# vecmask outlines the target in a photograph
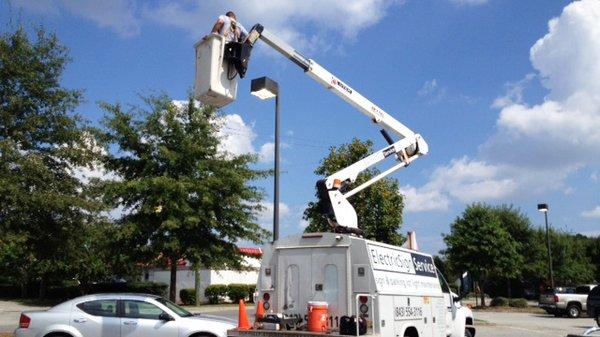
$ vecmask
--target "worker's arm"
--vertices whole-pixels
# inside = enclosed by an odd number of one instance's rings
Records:
[[[219,18],[212,28],[211,33],[219,33],[224,24],[224,22],[223,20]]]

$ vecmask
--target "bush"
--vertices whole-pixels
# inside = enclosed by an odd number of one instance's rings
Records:
[[[248,294],[248,285],[244,284],[229,284],[228,287],[227,295],[232,302],[235,303],[239,302],[239,300],[246,299],[246,298]]]
[[[184,305],[196,305],[196,292],[194,288],[189,288],[187,289],[181,289],[179,295],[180,295],[180,299]]]
[[[256,284],[249,284],[245,286],[247,286],[248,296],[249,302],[253,303],[254,301],[254,293],[256,290]]]
[[[524,308],[528,307],[528,303],[526,299],[522,298],[517,298],[515,299],[511,299],[509,302],[509,306],[511,307],[520,308]]]
[[[507,306],[509,305],[509,301],[507,298],[503,297],[496,297],[494,298],[493,298],[490,304],[491,306],[498,307],[503,306]]]
[[[228,287],[227,285],[219,284],[213,284],[215,285],[210,285],[206,287],[204,295],[208,298],[210,304],[218,304],[221,297],[227,296],[228,292]]]

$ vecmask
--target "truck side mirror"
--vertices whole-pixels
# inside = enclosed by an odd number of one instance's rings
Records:
[[[460,297],[463,298],[468,294],[471,292],[471,282],[468,272],[464,272],[461,276],[459,280],[460,281],[460,285],[459,289]]]

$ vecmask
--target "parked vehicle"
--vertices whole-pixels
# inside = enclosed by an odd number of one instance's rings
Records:
[[[44,311],[31,311],[23,312],[20,317],[19,327],[14,332],[15,337],[114,337],[118,336],[143,337],[225,337],[227,329],[236,328],[236,322],[228,319],[213,316],[195,315],[175,304],[159,296],[140,294],[99,294],[80,297],[67,301]]]
[[[560,317],[566,314],[570,318],[577,318],[581,316],[582,312],[585,312],[587,308],[587,299],[591,289],[597,285],[587,285],[580,285],[574,288],[566,287],[558,287],[541,295],[539,301],[539,307],[543,309],[548,313]]]
[[[589,317],[594,318],[600,327],[600,286],[595,286],[590,292],[587,299],[587,312]]]

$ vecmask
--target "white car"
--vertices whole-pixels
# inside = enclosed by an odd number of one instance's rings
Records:
[[[19,326],[14,333],[15,337],[159,337],[225,337],[227,330],[236,328],[236,322],[229,319],[204,315],[194,315],[181,307],[159,296],[140,294],[97,294],[77,298],[64,302],[45,311],[31,311],[22,313],[20,319]]]

